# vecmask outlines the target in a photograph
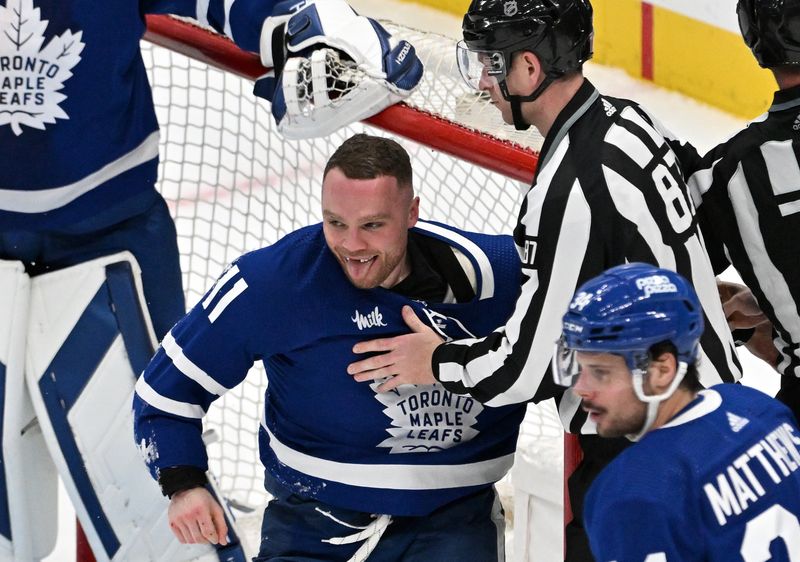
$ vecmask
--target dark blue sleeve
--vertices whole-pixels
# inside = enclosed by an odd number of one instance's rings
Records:
[[[248,51],[259,52],[259,42],[261,30],[264,20],[273,14],[277,0],[235,0],[226,12],[226,0],[208,0],[202,3],[195,0],[140,0],[140,10],[145,13],[171,14],[193,18],[202,24],[210,26],[219,32],[229,36],[241,48]]]
[[[272,338],[266,336],[279,330],[270,312],[270,295],[280,291],[261,291],[262,287],[269,286],[269,281],[259,278],[256,271],[242,271],[248,267],[239,261],[226,270],[214,286],[192,310],[165,337],[158,351],[137,382],[133,405],[135,438],[153,476],[157,478],[159,469],[174,466],[193,466],[207,470],[207,456],[202,440],[202,419],[212,402],[242,381],[255,362],[271,351]]]

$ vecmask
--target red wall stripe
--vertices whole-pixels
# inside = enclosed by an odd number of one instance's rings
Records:
[[[653,50],[653,6],[647,2],[642,2],[642,35],[641,58],[641,74],[644,79],[653,80],[654,53]]]

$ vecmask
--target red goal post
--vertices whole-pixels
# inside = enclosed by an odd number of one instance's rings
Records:
[[[465,229],[510,233],[514,226],[522,197],[532,181],[542,140],[536,131],[519,132],[504,124],[487,98],[466,88],[455,65],[455,40],[385,22],[387,28],[412,42],[426,67],[423,83],[408,100],[321,140],[287,141],[277,133],[267,103],[252,96],[252,81],[266,72],[255,54],[242,51],[226,38],[190,22],[169,16],[147,16],[147,32],[142,47],[161,129],[159,188],[175,216],[188,306],[194,305],[228,263],[243,253],[272,243],[295,228],[319,221],[319,184],[326,159],[345,138],[360,131],[395,137],[411,153],[415,187],[422,199],[420,215]],[[211,468],[238,516],[250,512],[257,521],[265,500],[256,439],[265,379],[262,368],[255,368],[243,385],[225,395],[212,407],[205,424]],[[562,430],[553,409],[531,407],[523,431],[544,437],[561,439]],[[95,560],[79,531],[78,560],[84,562]],[[579,458],[575,442],[567,438],[564,459],[569,462]],[[246,523],[245,533],[259,534],[259,521]]]

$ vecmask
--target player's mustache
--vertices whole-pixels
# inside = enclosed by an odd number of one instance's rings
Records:
[[[586,410],[592,410],[599,413],[605,413],[606,410],[603,408],[598,406],[592,402],[587,400],[582,400],[582,407]]]

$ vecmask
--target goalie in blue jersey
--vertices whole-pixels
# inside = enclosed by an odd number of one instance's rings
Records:
[[[137,383],[134,401],[136,438],[152,472],[171,501],[170,526],[182,542],[225,542],[226,528],[219,505],[205,489],[207,458],[202,439],[202,418],[214,400],[242,381],[255,361],[263,361],[269,381],[259,436],[267,490],[275,497],[265,508],[259,561],[274,560],[387,560],[396,561],[470,560],[503,561],[503,515],[493,484],[511,468],[524,404],[489,409],[470,397],[451,394],[439,384],[401,386],[389,393],[377,392],[381,381],[361,385],[346,374],[354,343],[370,337],[389,337],[409,331],[403,318],[416,314],[445,339],[484,336],[509,316],[519,291],[520,261],[511,237],[464,232],[442,224],[418,221],[420,199],[413,194],[411,163],[405,150],[392,140],[358,134],[344,142],[328,161],[323,177],[321,197],[323,222],[297,230],[270,246],[244,255],[231,264],[198,305],[172,329]]]
[[[633,263],[615,267],[579,287],[564,317],[552,369],[558,383],[571,387],[582,398],[582,406],[602,437],[626,437],[638,443],[622,452],[597,476],[587,496],[583,513],[592,551],[598,562],[795,561],[800,550],[800,432],[788,407],[754,389],[734,384],[719,384],[703,391],[697,377],[698,340],[703,331],[703,313],[693,288],[679,274],[645,264]]]

